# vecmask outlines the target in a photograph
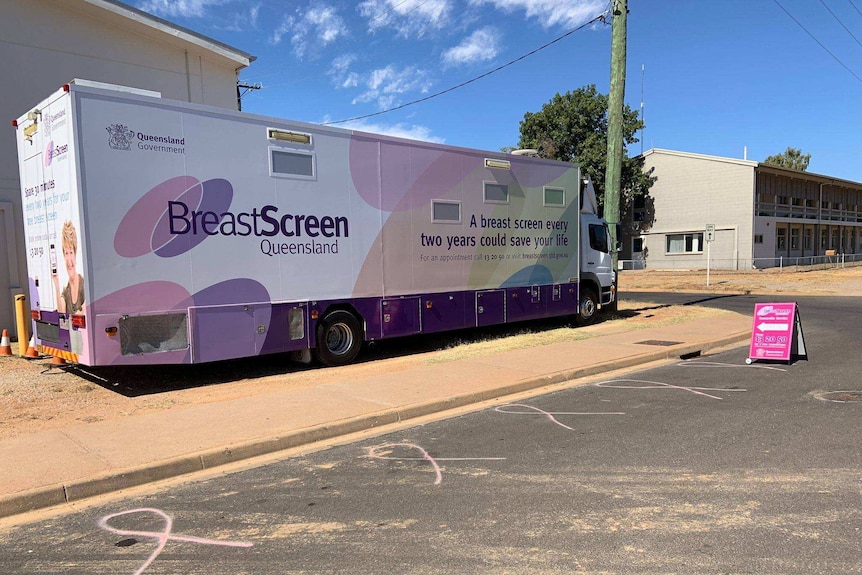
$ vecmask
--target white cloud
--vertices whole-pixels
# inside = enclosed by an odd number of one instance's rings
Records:
[[[227,23],[216,26],[224,30],[236,32],[243,32],[249,30],[255,30],[258,26],[258,21],[261,4],[259,3],[247,8],[246,10],[229,15]]]
[[[432,135],[431,129],[425,126],[420,125],[403,123],[391,124],[383,124],[371,122],[367,120],[358,120],[354,121],[337,124],[340,127],[377,134],[423,141],[435,143],[445,143],[445,139]],[[327,117],[322,122],[331,121],[331,118]]]
[[[144,0],[137,3],[137,8],[144,11],[158,16],[177,17],[202,17],[206,15],[209,8],[219,6],[229,2],[232,0]]]
[[[474,0],[475,4],[490,4],[498,9],[508,13],[525,9],[527,18],[535,18],[543,27],[548,28],[556,26],[562,26],[572,28],[584,23],[605,10],[607,6],[607,0],[575,0],[564,2],[557,0]]]
[[[401,101],[399,96],[410,92],[427,93],[431,84],[427,72],[413,66],[409,66],[399,70],[393,64],[384,68],[375,70],[370,73],[366,82],[367,90],[354,99],[352,103],[361,103],[376,102],[379,109],[386,109],[398,105]]]
[[[356,72],[352,72],[346,75],[341,82],[340,87],[345,88],[357,87],[359,84],[359,76]]]
[[[349,67],[358,59],[357,55],[348,53],[339,56],[332,61],[330,69],[327,73],[332,79],[333,84],[338,88],[346,88],[357,87],[359,84],[359,74],[349,71]]]
[[[347,35],[348,29],[343,19],[334,7],[321,3],[313,6],[304,11],[298,9],[294,15],[285,15],[278,27],[274,30],[270,40],[271,44],[278,45],[284,36],[291,32],[291,43],[297,56],[301,58],[311,50],[315,48],[320,48],[332,43],[339,38]]]
[[[278,27],[274,29],[270,42],[271,44],[276,45],[280,43],[283,36],[292,29],[295,19],[289,15],[285,15]]]
[[[416,2],[412,2],[401,0],[365,0],[356,7],[360,14],[368,20],[369,30],[373,32],[388,27],[394,28],[399,36],[407,37],[415,34],[420,35],[428,29],[440,29],[449,21],[452,10],[452,0],[428,0]]]
[[[444,52],[442,56],[443,62],[448,65],[460,65],[491,60],[496,57],[500,49],[500,35],[498,31],[490,27],[486,27],[475,31],[458,45]]]
[[[348,53],[347,54],[343,54],[335,58],[332,62],[331,70],[333,71],[342,72],[346,71],[352,63],[354,63],[358,59],[358,55]]]

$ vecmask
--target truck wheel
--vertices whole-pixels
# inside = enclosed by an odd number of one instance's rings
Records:
[[[345,365],[352,362],[359,353],[363,340],[363,332],[360,322],[352,313],[342,310],[337,310],[326,315],[317,326],[317,346],[314,351],[318,361],[325,366],[336,366]]]
[[[588,288],[581,290],[578,311],[575,317],[577,325],[589,325],[595,321],[598,311],[598,299],[594,290]]]

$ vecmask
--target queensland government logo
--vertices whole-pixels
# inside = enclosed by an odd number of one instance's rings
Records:
[[[122,124],[113,124],[106,128],[109,134],[109,146],[113,149],[131,151],[131,143],[135,136],[135,132]]]

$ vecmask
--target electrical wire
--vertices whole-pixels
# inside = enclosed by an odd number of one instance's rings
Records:
[[[862,47],[862,43],[844,23],[838,17],[828,6],[823,0],[819,0],[824,7],[835,19],[850,35],[856,42],[858,44]]]
[[[487,77],[535,54],[543,50],[590,25],[600,20],[603,22],[609,12],[605,11],[583,24],[550,41],[543,45],[519,57],[471,79],[446,89],[416,100],[377,112],[341,120],[327,122],[323,122],[322,125],[333,125],[370,118],[418,104],[454,91]]]
[[[854,4],[852,0],[848,0],[848,1],[856,10],[860,15],[861,17],[862,15],[862,10],[861,10]]]
[[[822,43],[798,20],[777,0],[773,1],[802,29],[822,48],[837,62],[846,70],[858,80],[862,83],[862,77],[859,76],[846,65],[831,51]]]

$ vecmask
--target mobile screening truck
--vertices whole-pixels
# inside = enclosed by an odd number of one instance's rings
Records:
[[[568,315],[586,322],[615,298],[615,273],[612,269],[607,225],[596,216],[595,193],[577,165],[532,157],[467,149],[279,119],[163,99],[159,93],[74,80],[12,123],[16,129],[23,203],[31,309],[37,351],[89,366],[196,363],[282,352],[296,352],[306,361],[312,353],[325,366],[350,363],[365,341]]]

